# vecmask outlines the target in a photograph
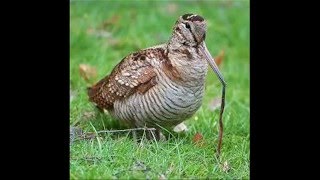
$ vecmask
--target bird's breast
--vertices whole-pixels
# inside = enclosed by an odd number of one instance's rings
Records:
[[[204,92],[204,82],[199,84],[198,86],[183,86],[173,81],[162,71],[157,71],[157,84],[153,87],[143,94],[137,93],[131,96],[124,100],[114,102],[114,109],[112,113],[116,117],[121,120],[127,121],[128,123],[132,123],[136,126],[142,127],[146,125],[150,127],[154,126],[154,124],[158,124],[162,126],[173,126],[178,124],[190,117],[198,110],[202,103],[202,99]]]
[[[186,56],[179,54],[181,55],[169,56],[164,62],[156,58],[150,61],[151,65],[154,67],[156,75],[156,84],[144,93],[136,93],[125,99],[121,100],[115,101],[112,114],[119,119],[135,125],[142,127],[146,125],[150,127],[154,126],[154,124],[158,124],[162,126],[174,126],[189,118],[198,110],[201,105],[204,92],[205,79],[207,72],[207,63],[197,55],[191,56]]]

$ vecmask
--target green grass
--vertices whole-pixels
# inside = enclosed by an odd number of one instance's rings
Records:
[[[186,121],[189,131],[182,134],[173,133],[166,142],[142,141],[142,145],[135,142],[129,134],[109,134],[89,140],[77,140],[70,147],[70,179],[110,179],[114,178],[125,179],[159,179],[161,175],[169,179],[191,178],[228,179],[249,179],[250,152],[249,117],[250,111],[249,92],[249,1],[230,1],[226,2],[214,1],[193,1],[188,2],[176,1],[171,3],[159,1],[145,1],[140,3],[128,1],[71,1],[70,6],[70,87],[75,95],[70,104],[70,124],[82,128],[84,132],[93,132],[102,130],[123,128],[123,126],[107,115],[98,114],[93,117],[86,117],[87,112],[97,112],[89,102],[86,93],[87,82],[80,77],[78,65],[83,63],[96,67],[98,75],[92,82],[96,81],[108,74],[117,63],[125,56],[137,50],[166,42],[171,35],[172,27],[179,15],[191,12],[202,15],[208,22],[208,30],[206,43],[212,55],[216,56],[221,50],[225,50],[225,57],[220,69],[227,82],[226,105],[224,116],[224,138],[221,156],[218,160],[215,156],[217,141],[218,129],[217,124],[219,109],[214,111],[210,110],[209,102],[220,95],[221,86],[215,74],[209,68],[206,87],[206,92],[202,106],[193,117]],[[192,139],[197,132],[202,133],[205,143],[201,146],[193,144]],[[113,15],[119,18],[110,24],[102,27],[103,21],[112,19]],[[90,32],[99,30],[108,34],[105,38]],[[221,166],[224,162],[228,163],[230,170],[225,172]]]

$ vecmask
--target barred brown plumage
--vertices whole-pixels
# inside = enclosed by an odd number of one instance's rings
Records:
[[[138,51],[127,56],[115,67],[111,73],[89,89],[88,93],[90,101],[95,103],[98,108],[107,110],[114,117],[134,127],[154,127],[160,133],[158,125],[165,127],[175,126],[192,116],[198,110],[201,105],[204,92],[205,80],[208,66],[207,61],[217,74],[221,82],[225,85],[223,78],[216,66],[207,49],[204,41],[206,36],[207,27],[206,22],[201,16],[193,14],[185,14],[179,18],[174,26],[172,35],[168,43],[152,47]]]

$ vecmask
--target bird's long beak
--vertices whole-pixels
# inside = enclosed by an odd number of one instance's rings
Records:
[[[224,110],[225,102],[225,93],[226,83],[215,62],[208,50],[204,41],[199,45],[199,48],[201,52],[206,60],[218,77],[223,87],[222,87],[221,106],[219,120],[219,139],[217,151],[219,157],[220,154],[222,142],[223,132],[223,125],[222,118]]]
[[[226,85],[226,83],[221,73],[220,72],[218,67],[215,62],[213,57],[211,55],[206,46],[205,42],[203,41],[199,46],[199,48],[201,52],[210,66],[216,74],[218,77],[220,81],[223,85]]]

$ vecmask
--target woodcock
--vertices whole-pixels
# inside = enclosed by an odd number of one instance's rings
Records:
[[[177,125],[192,116],[201,106],[205,87],[205,80],[209,64],[217,75],[225,88],[225,82],[208,50],[204,41],[206,37],[207,25],[203,17],[195,14],[186,14],[179,17],[174,26],[172,35],[167,43],[141,50],[131,54],[122,59],[120,63],[116,65],[110,74],[88,89],[89,100],[94,103],[101,110],[106,110],[115,118],[124,122],[133,127],[152,127],[156,129],[156,138],[160,138],[160,127],[171,127]],[[222,128],[222,123],[221,119],[224,106],[224,95],[225,89],[223,88],[222,104],[220,114],[220,128]],[[222,136],[222,132],[220,132],[220,139]]]

